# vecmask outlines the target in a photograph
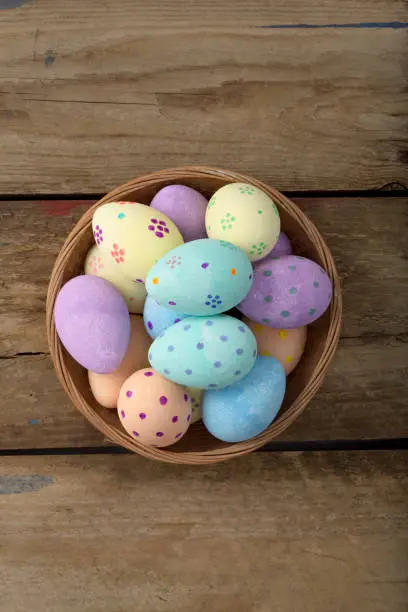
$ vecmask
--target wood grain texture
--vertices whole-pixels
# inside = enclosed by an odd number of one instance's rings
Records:
[[[116,1],[38,0],[19,9],[3,11],[0,26],[0,127],[2,135],[0,193],[92,193],[108,190],[140,173],[165,167],[195,163],[231,167],[255,175],[283,189],[322,189],[377,188],[393,181],[408,185],[407,155],[408,145],[406,30],[385,25],[393,21],[408,22],[408,9],[403,0],[324,2],[262,2],[189,2],[187,6],[170,2],[123,0],[119,11]],[[320,29],[304,28],[300,25],[325,26]],[[338,25],[355,25],[350,29]]]
[[[385,198],[303,199],[297,202],[313,219],[325,237],[334,255],[342,277],[345,307],[344,312],[343,338],[331,370],[323,387],[305,412],[281,439],[294,441],[399,437],[407,435],[408,396],[408,315],[406,307],[408,296],[407,248],[403,241],[406,234],[407,198]],[[44,327],[44,302],[49,277],[55,257],[65,237],[89,203],[78,201],[42,202],[0,202],[0,266],[4,271],[0,296],[0,378],[5,381],[0,398],[0,449],[106,445],[102,435],[93,430],[69,402],[59,385],[49,359]]]
[[[408,378],[407,374],[408,352],[407,337],[385,338],[371,339],[342,339],[331,369],[322,388],[301,416],[279,439],[297,441],[351,439],[388,438],[408,436]],[[71,403],[58,383],[49,355],[27,355],[8,359],[0,359],[0,380],[4,380],[0,401],[0,449],[11,449],[65,447],[105,446],[109,443],[82,417]]]
[[[408,229],[408,198],[379,198],[306,198],[295,200],[314,221],[326,240],[333,254],[342,279],[344,299],[343,337],[351,337],[408,334],[408,312],[406,306],[408,298],[408,249],[405,239]],[[47,352],[44,324],[45,296],[54,260],[67,235],[90,203],[78,201],[33,201],[0,202],[0,263],[2,271],[0,301],[0,357],[30,352]]]
[[[0,610],[7,612],[37,611],[41,610],[99,612],[136,611],[267,612],[271,610],[309,612],[405,612],[408,604],[407,506],[405,492],[407,485],[407,457],[406,453],[317,453],[249,456],[229,464],[202,468],[164,466],[129,456],[5,458],[0,471],[7,484],[7,494],[0,495]]]

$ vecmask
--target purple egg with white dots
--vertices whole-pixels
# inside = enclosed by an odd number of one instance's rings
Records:
[[[318,264],[304,257],[290,255],[259,263],[254,272],[254,281],[250,292],[239,305],[238,309],[253,321],[276,328],[297,328],[311,323],[323,315],[329,306],[332,296],[332,284],[325,270]]]
[[[176,383],[193,387],[197,389],[220,389],[240,380],[251,370],[255,362],[257,354],[257,346],[255,336],[246,324],[228,315],[218,315],[213,317],[190,317],[177,324],[166,329],[151,345],[149,353],[149,360],[153,368],[166,378]]]
[[[184,320],[187,316],[165,307],[160,304],[150,296],[147,296],[144,306],[143,317],[145,328],[150,337],[154,339],[164,332],[167,328]]]

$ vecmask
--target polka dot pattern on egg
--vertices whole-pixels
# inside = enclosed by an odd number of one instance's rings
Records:
[[[190,397],[182,387],[166,379],[152,369],[148,368],[134,373],[125,381],[120,391],[118,401],[118,413],[122,426],[132,437],[136,437],[140,443],[149,446],[163,447],[176,443],[185,433],[189,426],[192,409]]]
[[[176,383],[195,388],[221,388],[233,382],[237,376],[244,376],[254,364],[257,352],[255,339],[252,333],[245,324],[232,317],[224,315],[217,315],[211,318],[201,317],[190,317],[188,325],[190,330],[180,332],[178,326],[173,326],[167,329],[162,337],[157,337],[152,346],[150,363],[156,370]]]
[[[149,272],[146,279],[146,288],[150,297],[169,308],[174,308],[185,315],[202,316],[219,314],[235,306],[249,290],[252,282],[252,267],[247,255],[239,249],[226,249],[220,240],[202,239],[187,243],[173,250],[170,254],[159,259]]]
[[[330,303],[332,292],[331,280],[318,264],[304,257],[289,255],[277,259],[258,263],[253,284],[248,294],[238,306],[239,310],[254,322],[265,324],[278,329],[283,326],[290,329],[308,325],[321,316],[327,309]]]

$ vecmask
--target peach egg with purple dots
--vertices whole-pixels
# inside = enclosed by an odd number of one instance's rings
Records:
[[[186,390],[165,378],[151,368],[145,368],[134,373],[124,382],[120,390],[117,404],[118,416],[123,427],[131,437],[146,445],[160,447],[169,446],[179,441],[185,434],[190,426],[192,413],[191,400]]]

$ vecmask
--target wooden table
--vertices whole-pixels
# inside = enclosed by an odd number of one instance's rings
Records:
[[[408,608],[407,454],[408,378],[408,255],[407,240],[408,171],[407,4],[404,0],[268,0],[207,0],[176,3],[169,0],[0,0],[0,383],[0,611],[170,612],[355,612],[405,612]],[[155,169],[192,163],[216,165],[248,172],[289,193],[316,223],[334,254],[343,282],[345,314],[340,347],[325,385],[298,421],[264,452],[208,469],[160,465],[115,450],[77,414],[60,388],[50,362],[44,328],[44,301],[52,263],[69,229],[98,195],[133,177]]]

